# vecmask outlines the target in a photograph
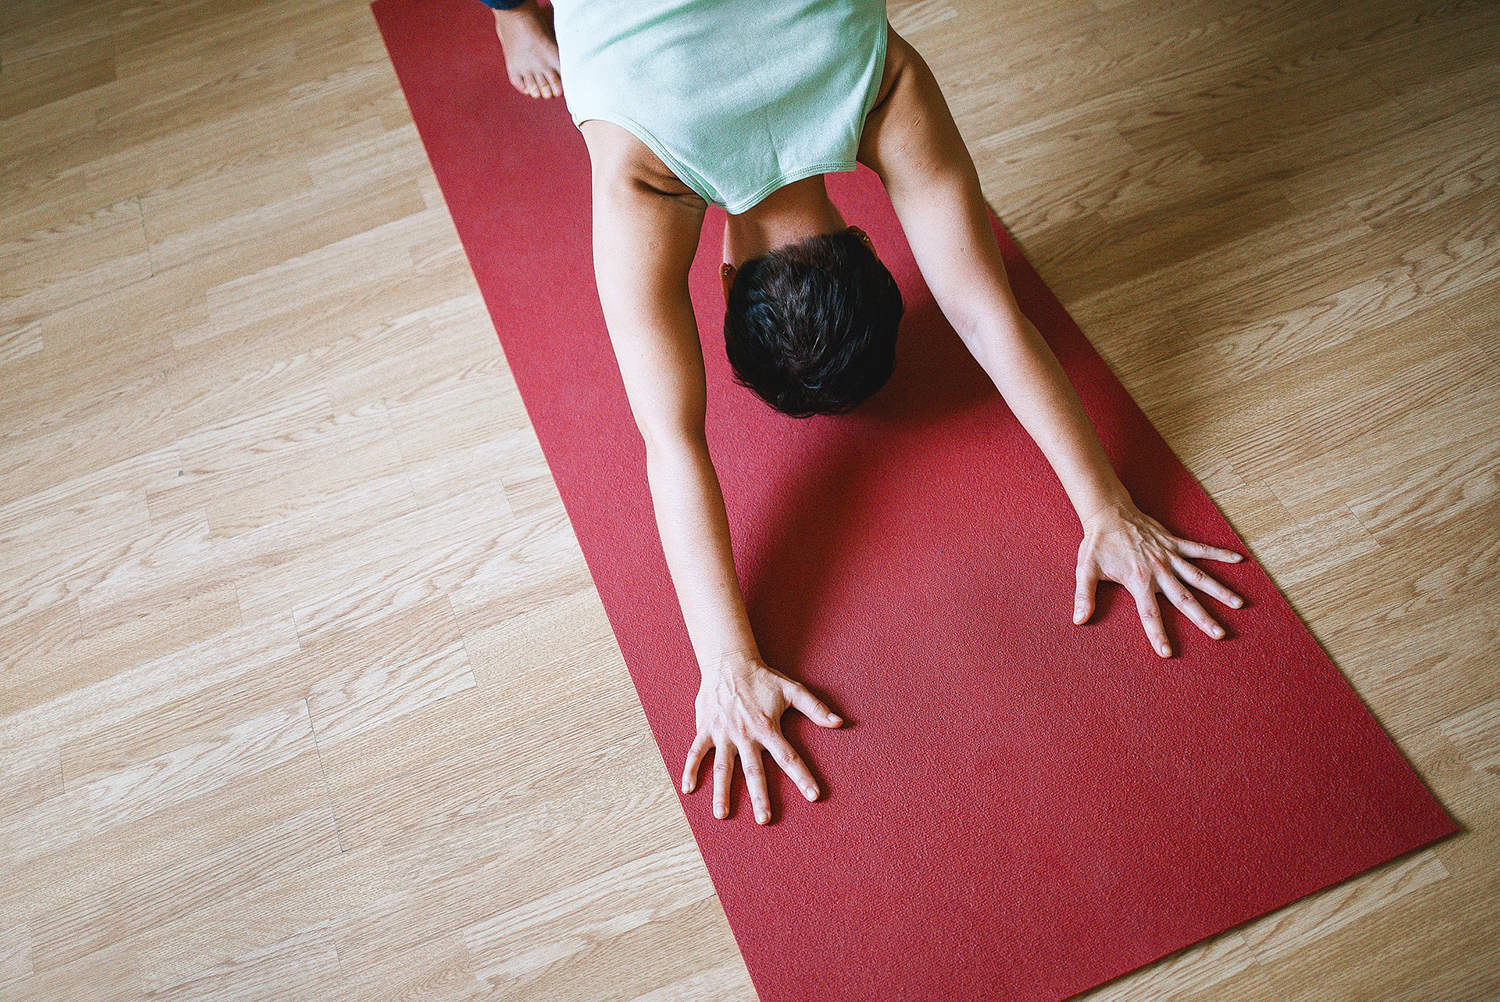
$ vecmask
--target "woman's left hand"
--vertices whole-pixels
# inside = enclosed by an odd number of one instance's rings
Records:
[[[1100,509],[1084,523],[1084,536],[1078,552],[1074,621],[1081,625],[1093,613],[1095,584],[1102,579],[1121,583],[1133,596],[1146,633],[1163,658],[1172,654],[1155,596],[1160,591],[1207,634],[1221,640],[1225,633],[1183,583],[1191,584],[1229,606],[1238,609],[1244,602],[1229,589],[1189,562],[1187,558],[1203,558],[1235,563],[1243,558],[1239,553],[1174,536],[1160,523],[1129,503]]]

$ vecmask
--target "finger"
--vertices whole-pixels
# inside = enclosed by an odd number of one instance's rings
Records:
[[[1172,654],[1155,596],[1154,584],[1149,581],[1137,585],[1131,589],[1135,597],[1139,614],[1146,633],[1151,642],[1161,656],[1168,657]]]
[[[806,688],[799,683],[788,681],[784,688],[784,695],[791,704],[815,723],[824,727],[836,727],[841,725],[842,719]]]
[[[549,70],[548,81],[554,96],[560,96],[562,92],[561,89],[560,76],[555,72]]]
[[[765,746],[780,767],[799,788],[807,800],[815,802],[819,793],[817,784],[807,766],[787,739],[780,733],[772,732],[765,740]]]
[[[524,78],[526,92],[531,96],[537,96],[538,90],[534,76],[527,74]]]
[[[1098,580],[1097,569],[1093,561],[1080,559],[1077,567],[1073,621],[1077,624],[1082,624],[1091,616],[1094,606],[1095,589]]]
[[[750,742],[737,746],[739,755],[745,774],[746,784],[756,819],[759,824],[766,824],[770,819],[770,806],[766,779],[760,749]]]
[[[1240,608],[1243,604],[1242,599],[1230,589],[1188,561],[1174,554],[1171,558],[1171,564],[1174,570],[1183,580],[1228,606],[1234,608]]]
[[[683,793],[691,793],[696,785],[698,773],[703,759],[712,745],[712,740],[706,732],[700,732],[695,739],[686,757],[681,785]]]
[[[733,771],[733,744],[715,742],[714,786],[713,809],[716,818],[722,819],[728,816],[728,794]]]
[[[1225,631],[1206,611],[1188,589],[1169,572],[1164,569],[1160,573],[1159,580],[1162,592],[1166,594],[1170,601],[1204,632],[1215,639],[1222,639]]]
[[[545,98],[550,96],[550,83],[544,75],[541,75],[536,78],[538,91],[538,96]]]
[[[1173,536],[1172,540],[1178,552],[1187,557],[1218,560],[1228,562],[1238,562],[1244,558],[1241,553],[1178,537]]]

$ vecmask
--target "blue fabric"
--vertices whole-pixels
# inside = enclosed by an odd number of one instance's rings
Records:
[[[512,10],[522,5],[526,0],[479,0],[491,9],[503,10]]]

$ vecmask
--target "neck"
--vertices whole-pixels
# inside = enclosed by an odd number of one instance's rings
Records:
[[[814,176],[781,187],[744,213],[726,216],[724,236],[723,260],[737,267],[747,260],[761,256],[778,247],[821,234],[838,232],[848,226],[827,193],[823,175]]]

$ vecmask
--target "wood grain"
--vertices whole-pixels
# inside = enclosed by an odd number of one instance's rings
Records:
[[[0,1002],[339,998],[749,1000],[754,996],[363,0],[16,0],[0,17]],[[1500,6],[1480,0],[1058,0],[891,0],[891,22],[923,52],[943,85],[996,213],[1466,831],[1100,987],[1088,999],[1479,1001],[1500,996],[1500,339]]]

